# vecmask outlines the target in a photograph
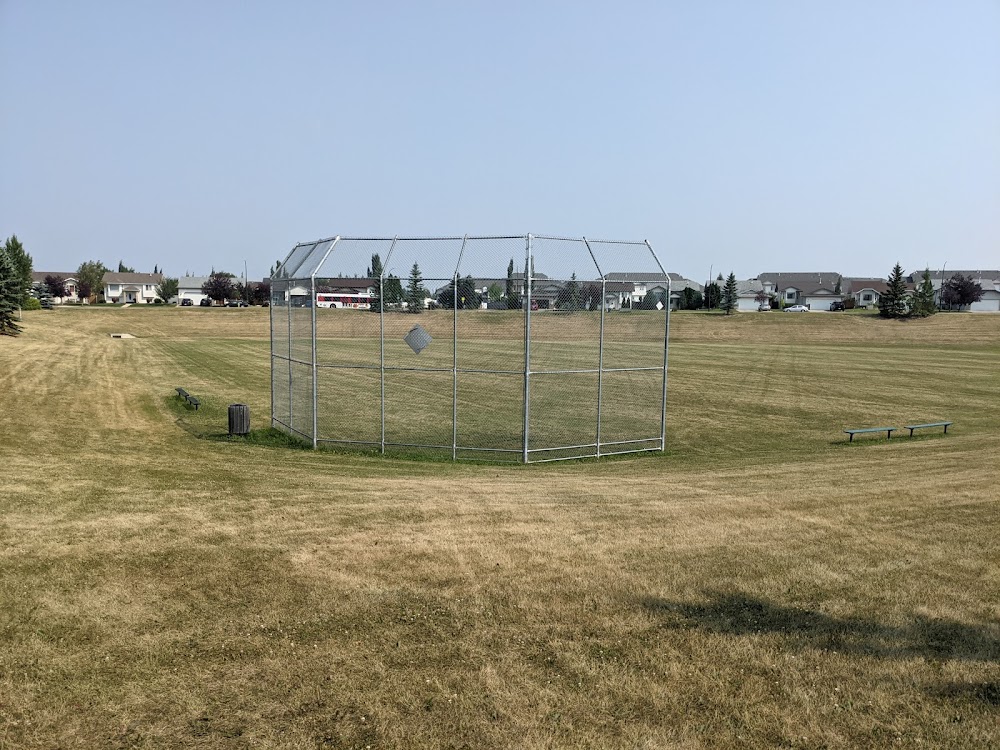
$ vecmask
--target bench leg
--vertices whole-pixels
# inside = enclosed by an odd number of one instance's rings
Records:
[[[849,442],[853,442],[854,433],[850,433],[849,436]]]
[[[944,425],[944,434],[947,434],[948,425]]]

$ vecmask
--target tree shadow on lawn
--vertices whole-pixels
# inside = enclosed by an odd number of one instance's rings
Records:
[[[710,632],[740,636],[773,633],[783,635],[791,646],[875,657],[884,659],[921,657],[930,660],[948,660],[1000,662],[1000,626],[973,626],[949,620],[913,615],[907,625],[893,626],[860,617],[836,617],[804,608],[783,606],[741,593],[709,592],[705,603],[674,602],[656,597],[649,597],[640,602],[644,608],[662,617],[666,628],[698,627]]]

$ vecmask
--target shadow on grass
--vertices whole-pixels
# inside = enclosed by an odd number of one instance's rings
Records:
[[[707,601],[702,603],[674,602],[653,596],[641,601],[642,607],[662,617],[666,628],[697,627],[711,632],[741,636],[773,633],[783,635],[792,646],[884,658],[907,658],[920,657],[932,660],[955,660],[989,662],[1000,662],[1000,626],[973,626],[949,620],[914,615],[906,625],[892,626],[862,617],[836,617],[805,608],[783,606],[741,593],[707,592]]]
[[[884,432],[878,437],[857,437],[852,441],[846,437],[833,440],[828,444],[845,448],[852,448],[866,446],[891,444],[893,445],[938,440],[951,438],[954,433],[932,432],[915,433],[910,437],[906,431],[897,430],[895,435],[890,439],[886,438]]]

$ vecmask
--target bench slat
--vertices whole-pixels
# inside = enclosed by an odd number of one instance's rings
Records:
[[[849,435],[849,442],[853,442],[853,438],[855,434],[879,432],[883,431],[887,432],[887,439],[891,439],[891,433],[899,428],[887,427],[875,427],[871,428],[848,429],[843,431]]]
[[[950,421],[946,421],[944,422],[931,423],[916,425],[908,425],[904,428],[909,430],[909,435],[912,439],[914,432],[914,430],[924,428],[938,427],[939,426],[943,427],[945,435],[947,433],[948,427],[954,423]]]

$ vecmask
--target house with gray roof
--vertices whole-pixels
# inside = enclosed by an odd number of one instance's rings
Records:
[[[104,297],[107,302],[135,304],[152,304],[157,297],[156,288],[163,280],[163,274],[107,272],[103,275],[102,286]]]
[[[76,277],[76,272],[32,271],[32,284],[43,283],[48,276],[62,278],[67,294],[65,297],[52,297],[53,303],[58,304],[69,302],[78,302],[77,285],[78,281]]]
[[[833,302],[842,298],[842,293],[836,293],[838,282],[842,280],[842,275],[836,272],[800,272],[794,273],[776,272],[760,273],[758,278],[767,294],[776,296],[785,306],[794,305],[805,305],[812,310],[829,310]]]
[[[935,300],[939,305],[942,285],[956,276],[961,275],[979,284],[983,291],[981,300],[971,304],[968,309],[973,312],[1000,312],[1000,270],[931,270],[930,274],[935,293]],[[918,271],[911,274],[908,278],[916,288],[923,281],[923,271]]]
[[[209,279],[209,277],[203,276],[185,276],[178,279],[178,285],[177,304],[180,305],[184,299],[191,299],[193,305],[200,305],[201,301],[208,298],[202,291],[202,287]]]

